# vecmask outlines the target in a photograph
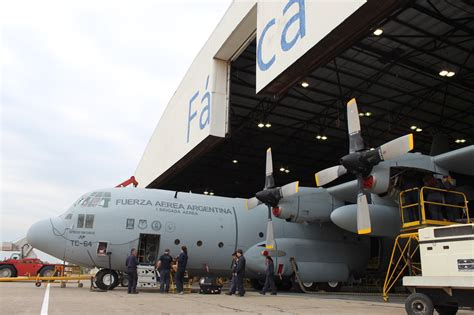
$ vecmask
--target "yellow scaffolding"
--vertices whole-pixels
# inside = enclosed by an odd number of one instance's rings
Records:
[[[419,256],[419,242],[418,229],[430,226],[442,226],[460,223],[471,223],[468,208],[468,203],[464,194],[460,192],[429,187],[422,187],[421,189],[417,188],[410,189],[400,192],[400,200],[401,232],[396,238],[393,247],[390,260],[385,279],[383,289],[383,297],[384,301],[388,301],[390,291],[401,277],[407,273],[412,276],[421,275],[422,271]]]

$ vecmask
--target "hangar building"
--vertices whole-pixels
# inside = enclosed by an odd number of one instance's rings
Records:
[[[338,164],[339,158],[348,152],[346,102],[355,96],[359,105],[363,136],[368,146],[374,147],[413,131],[415,137],[415,151],[430,155],[471,145],[474,139],[474,7],[470,1],[438,0],[344,0],[338,1],[306,0],[244,1],[233,2],[190,67],[163,114],[146,148],[135,174],[140,186],[247,198],[262,188],[264,181],[265,148],[272,146],[276,184],[282,185],[298,179],[303,186],[315,187],[314,172]]]

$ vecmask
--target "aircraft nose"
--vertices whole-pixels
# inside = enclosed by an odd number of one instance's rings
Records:
[[[62,234],[64,234],[64,224],[61,224],[57,218],[50,218],[34,223],[29,229],[27,233],[27,237],[28,243],[37,249],[54,256],[59,257],[63,255],[65,238],[61,237]]]

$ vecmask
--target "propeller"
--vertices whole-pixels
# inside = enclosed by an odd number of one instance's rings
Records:
[[[267,231],[266,236],[266,249],[273,250],[275,249],[275,244],[272,217],[272,208],[278,207],[278,204],[281,199],[289,197],[297,193],[299,188],[299,182],[296,181],[281,187],[276,187],[273,176],[273,166],[271,148],[268,148],[266,155],[266,170],[265,185],[262,191],[257,192],[254,198],[247,199],[247,208],[251,209],[261,204],[265,204],[268,209]]]
[[[323,170],[315,174],[315,177],[317,186],[322,186],[329,183],[348,172],[354,174],[358,181],[357,212],[357,225],[359,234],[366,234],[371,233],[371,227],[368,203],[370,200],[370,190],[374,184],[374,178],[371,174],[373,167],[383,161],[389,160],[400,157],[413,149],[413,134],[409,134],[398,138],[382,145],[375,149],[367,150],[362,137],[358,110],[356,101],[353,97],[347,104],[348,133],[349,139],[349,154],[341,158],[340,165],[334,166]]]

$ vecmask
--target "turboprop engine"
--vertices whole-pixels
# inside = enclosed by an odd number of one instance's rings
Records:
[[[325,189],[315,188],[301,187],[297,195],[281,200],[277,207],[272,208],[273,215],[278,218],[297,223],[329,222],[331,213],[335,209],[344,205],[344,203],[330,195]]]

